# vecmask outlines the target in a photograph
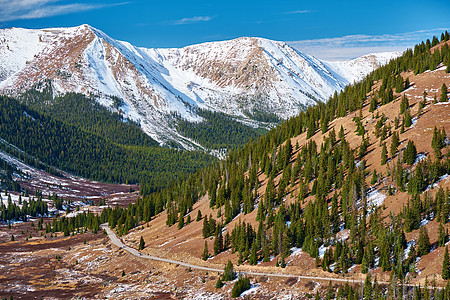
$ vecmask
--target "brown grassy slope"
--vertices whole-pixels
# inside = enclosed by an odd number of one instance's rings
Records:
[[[450,134],[450,103],[444,103],[432,104],[435,93],[439,99],[441,83],[450,86],[450,75],[443,68],[433,71],[428,71],[416,76],[411,72],[401,74],[405,78],[409,78],[412,86],[401,94],[395,94],[395,101],[380,107],[373,113],[369,113],[370,96],[362,109],[363,121],[370,139],[370,146],[365,157],[369,171],[377,170],[385,178],[375,187],[387,195],[386,190],[388,185],[394,184],[386,177],[388,165],[394,165],[397,157],[393,157],[390,164],[381,166],[380,161],[381,148],[379,141],[374,134],[374,128],[377,120],[374,116],[384,114],[388,119],[387,123],[395,130],[394,123],[394,118],[399,116],[401,97],[404,93],[408,97],[412,116],[417,119],[413,126],[406,129],[404,133],[400,134],[400,149],[404,148],[408,140],[413,140],[419,152],[434,160],[434,156],[431,146],[433,127],[443,128]],[[199,209],[203,215],[211,215],[216,218],[217,210],[209,208],[208,197],[204,196],[194,207],[191,217],[192,223],[179,230],[175,226],[169,227],[165,226],[166,212],[162,213],[149,223],[150,227],[143,230],[135,230],[125,237],[129,244],[137,246],[141,234],[147,242],[148,247],[143,252],[176,258],[201,264],[222,264],[229,259],[237,262],[237,256],[228,252],[222,253],[205,263],[200,259],[203,251],[204,241],[201,235],[202,231],[202,222],[194,222]],[[287,261],[292,261],[285,270],[290,273],[297,272],[304,274],[321,274],[333,275],[314,268],[314,260],[303,252],[301,255],[289,257]],[[351,119],[360,112],[354,112],[345,117],[334,120],[330,125],[330,129],[334,128],[337,133],[342,125],[345,130],[346,138],[352,148],[358,147],[361,142],[361,137],[355,134],[356,125]],[[425,275],[435,273],[440,274],[440,264],[443,254],[442,248],[437,250],[422,258],[418,268],[424,268],[418,278],[423,281]],[[392,196],[387,196],[384,202],[385,208],[382,215],[386,216],[391,212],[397,214],[410,196],[400,192]],[[257,226],[255,219],[256,209],[248,215],[241,214],[226,227],[228,231],[232,230],[237,223],[244,221]],[[437,240],[437,225],[431,221],[427,226],[432,244]],[[424,90],[428,93],[426,106],[421,116],[417,116],[418,102],[422,100]],[[286,204],[296,200],[298,185],[297,182],[287,195]],[[259,174],[260,186],[258,192],[263,198],[267,181],[265,174]],[[297,142],[301,148],[307,141],[305,133],[291,139],[294,148]],[[320,146],[325,136],[319,131],[311,138]],[[418,232],[407,233],[407,240],[417,239]],[[443,180],[438,184],[444,188],[450,187],[450,180]],[[275,260],[269,263],[262,264],[258,267],[274,268]],[[213,249],[213,238],[207,239],[210,254]],[[385,141],[389,150],[392,137],[388,137]],[[280,173],[275,180],[275,185],[280,180]],[[367,184],[370,188],[370,176],[367,176]],[[296,149],[291,160],[296,159]],[[384,273],[384,279],[388,280],[388,275]],[[379,82],[374,85],[376,90],[379,86]],[[306,203],[314,198],[308,197]],[[437,189],[431,189],[431,194]]]

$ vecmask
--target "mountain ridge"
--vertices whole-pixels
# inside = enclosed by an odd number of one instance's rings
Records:
[[[255,127],[268,126],[251,118],[254,112],[272,113],[283,119],[291,117],[313,104],[324,101],[336,91],[342,90],[345,86],[375,68],[378,61],[375,56],[373,65],[366,62],[362,70],[351,72],[356,73],[346,77],[338,70],[345,69],[347,73],[359,68],[356,61],[352,66],[322,61],[294,49],[284,42],[272,41],[264,38],[244,37],[228,41],[210,42],[178,48],[149,48],[137,47],[127,42],[115,40],[96,28],[86,24],[76,27],[32,30],[17,28],[0,30],[0,76],[0,91],[9,95],[31,88],[49,78],[55,93],[77,92],[93,96],[103,105],[123,112],[124,116],[139,123],[144,131],[162,145],[174,142],[184,149],[204,148],[199,143],[180,134],[174,126],[173,114],[187,121],[196,123],[204,120],[191,107],[196,107],[228,114]],[[121,107],[114,107],[112,96],[123,100]]]

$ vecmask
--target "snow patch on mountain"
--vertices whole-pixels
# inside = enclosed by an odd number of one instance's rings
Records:
[[[140,123],[143,130],[162,145],[175,142],[184,149],[197,149],[203,147],[178,133],[174,124],[174,115],[192,122],[203,122],[202,118],[196,114],[196,108],[226,113],[245,123],[259,125],[252,117],[253,112],[273,113],[282,119],[292,117],[309,106],[328,99],[335,91],[340,91],[348,84],[361,79],[372,70],[400,53],[373,54],[347,62],[325,62],[296,50],[285,43],[261,38],[244,37],[228,41],[212,42],[172,49],[149,49],[135,46],[127,42],[115,40],[99,30],[86,25],[76,27],[33,30],[14,28],[0,30],[0,92],[15,95],[45,80],[50,80],[55,93],[78,92],[93,96],[103,105],[122,111],[124,116]],[[121,107],[114,107],[113,96],[123,100]]]
[[[388,63],[391,59],[394,59],[400,56],[403,52],[384,52],[382,53],[373,53],[362,56],[352,60],[346,61],[323,61],[327,66],[333,70],[343,78],[350,84],[360,81],[371,72],[379,67],[384,65]]]

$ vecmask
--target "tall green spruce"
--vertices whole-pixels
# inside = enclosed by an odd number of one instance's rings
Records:
[[[448,92],[447,87],[443,82],[441,89],[440,103],[441,102],[448,102],[448,94],[447,96]]]
[[[445,248],[444,256],[442,264],[442,277],[445,281],[446,280],[450,279],[450,268],[449,255],[447,245]]]

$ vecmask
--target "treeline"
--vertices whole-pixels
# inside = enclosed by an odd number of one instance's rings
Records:
[[[5,147],[5,150],[10,151],[19,158],[30,155],[50,166],[87,178],[102,181],[118,183],[142,183],[145,192],[150,192],[166,186],[171,182],[192,172],[210,163],[212,159],[209,155],[201,152],[189,152],[157,147],[137,146],[130,146],[119,144],[106,138],[73,125],[69,125],[52,117],[33,110],[13,99],[5,97],[0,97],[0,137],[22,150],[26,150],[26,154],[22,153],[11,147]],[[40,165],[38,160],[34,165]]]
[[[241,193],[242,189],[235,189],[234,182],[240,186],[244,187],[244,173],[248,171],[250,176],[249,185],[255,191],[255,179],[262,161],[265,166],[261,166],[261,170],[274,166],[278,156],[277,151],[278,146],[291,137],[307,132],[308,137],[312,136],[319,128],[325,133],[328,129],[328,125],[334,118],[345,116],[350,112],[361,108],[373,86],[374,80],[384,77],[388,80],[392,76],[398,76],[399,72],[425,55],[432,56],[428,47],[418,47],[413,53],[412,59],[406,54],[374,72],[361,82],[349,86],[340,94],[335,94],[326,104],[322,103],[308,109],[297,116],[284,122],[279,126],[260,138],[245,145],[241,150],[231,151],[226,161],[198,172],[182,183],[178,183],[177,187],[163,192],[167,195],[162,197],[164,206],[169,199],[174,199],[171,194],[183,194],[184,189],[190,193],[185,197],[178,197],[179,201],[175,208],[169,206],[167,210],[174,210],[175,214],[184,212],[186,207],[191,208],[190,191],[197,190],[196,198],[208,191],[213,203],[217,197],[231,198],[233,190],[240,191],[234,194],[240,196],[248,195],[248,193]],[[394,88],[394,81],[384,80],[387,91]],[[356,157],[364,155],[364,146],[358,150]],[[161,196],[152,196],[148,198],[151,203],[156,202],[152,200]],[[407,64],[402,68],[397,67],[402,63]],[[317,168],[317,164],[312,163],[314,171]],[[366,146],[366,137],[361,145]],[[192,182],[198,182],[196,186],[192,187]],[[340,162],[334,161],[335,166]],[[347,155],[353,151],[346,151]],[[280,171],[274,168],[273,172]],[[441,50],[445,52],[446,46]],[[392,100],[388,98],[387,103]]]
[[[427,254],[431,248],[428,234],[422,225],[424,220],[438,219],[442,226],[450,220],[450,191],[439,189],[434,195],[428,194],[420,195],[443,175],[450,173],[449,155],[442,157],[442,149],[448,147],[445,143],[445,131],[436,128],[432,144],[435,151],[435,159],[416,163],[417,153],[413,141],[409,141],[405,150],[398,150],[400,136],[412,123],[408,105],[405,100],[392,128],[388,126],[384,116],[377,116],[376,134],[369,136],[362,123],[362,108],[366,101],[376,98],[375,109],[394,100],[394,94],[409,87],[408,80],[400,77],[400,73],[417,65],[431,69],[435,64],[431,62],[436,58],[445,63],[448,52],[446,45],[431,53],[431,42],[418,46],[374,72],[361,82],[347,87],[342,93],[336,94],[326,103],[321,103],[308,109],[257,139],[246,144],[240,149],[230,151],[227,159],[200,170],[169,188],[145,196],[127,209],[117,208],[104,210],[104,219],[122,235],[141,222],[149,220],[164,209],[167,213],[167,226],[187,227],[192,220],[188,214],[201,196],[208,194],[210,207],[214,208],[218,215],[201,216],[200,212],[195,221],[203,221],[203,234],[205,238],[214,236],[214,255],[229,249],[238,253],[239,263],[248,262],[255,265],[258,261],[269,261],[271,256],[277,256],[277,266],[286,267],[285,259],[293,247],[301,248],[316,260],[316,266],[330,272],[345,273],[356,264],[361,264],[362,272],[367,272],[376,267],[381,267],[383,271],[392,271],[393,282],[403,282],[407,273],[415,271],[416,258]],[[407,191],[412,195],[412,199],[398,215],[391,214],[386,223],[381,216],[382,209],[368,202],[368,188],[366,178],[372,174],[372,186],[381,180],[376,173],[369,170],[366,165],[365,157],[373,135],[383,147],[381,162],[388,163],[386,140],[391,139],[390,155],[392,164],[387,175],[397,187],[389,186],[387,191],[392,194]],[[361,142],[356,148],[351,148],[344,129],[329,129],[329,123],[336,118],[345,116],[359,110],[354,119]],[[254,227],[241,221],[223,237],[222,229],[238,215],[249,213],[256,209],[258,225]],[[305,133],[308,138],[314,135],[319,130],[326,136],[320,145],[311,140],[301,147],[290,143],[290,138]],[[406,243],[405,232],[420,228],[420,234],[416,245]],[[260,185],[259,177],[263,172],[268,179],[264,196],[257,193]],[[371,93],[375,80],[382,80],[382,87],[377,93]],[[297,198],[291,205],[285,205],[286,196]],[[346,228],[349,236],[344,238],[338,236]],[[440,245],[449,239],[444,231]],[[210,255],[205,245],[204,258]],[[306,197],[315,198],[305,204]],[[410,253],[405,259],[404,254],[407,249]],[[415,165],[415,171],[411,171],[411,165]]]
[[[87,98],[85,95],[77,93],[68,93],[62,96],[53,97],[53,92],[49,81],[41,84],[35,89],[31,89],[22,94],[19,99],[30,108],[47,115],[55,119],[65,123],[102,137],[112,142],[123,145],[151,147],[157,147],[159,144],[143,132],[138,123],[132,120],[123,118],[123,115],[117,112],[112,112],[107,108],[98,103],[94,98]]]
[[[0,159],[0,189],[3,190],[16,191],[20,191],[20,186],[13,178],[13,174],[15,173],[22,176],[22,172],[21,172],[16,168],[3,159],[1,157]]]
[[[3,202],[0,205],[0,212],[1,210],[0,218],[0,222],[19,221],[26,221],[28,220],[27,216],[38,217],[48,216],[48,207],[46,202],[42,200],[42,197],[38,196],[37,199],[31,198],[27,201],[28,200],[22,200],[21,196],[19,196],[19,203],[12,202],[11,195],[2,195],[2,198],[7,196],[7,202],[6,206]]]
[[[99,216],[90,212],[77,213],[75,217],[68,218],[64,216],[60,218],[53,218],[52,222],[46,223],[45,228],[46,233],[63,232],[65,236],[73,235],[86,232],[88,230],[95,234],[100,230],[100,225],[105,222],[103,215]]]
[[[185,136],[191,138],[198,143],[209,149],[238,148],[252,140],[254,140],[266,131],[262,129],[256,129],[234,120],[232,117],[220,112],[213,112],[199,108],[195,108],[196,113],[204,119],[202,122],[191,122],[175,115],[177,122],[176,126],[178,131]]]
[[[271,255],[278,255],[278,266],[285,266],[285,259],[292,247],[300,247],[316,259],[317,266],[321,266],[328,271],[345,274],[353,264],[362,264],[364,273],[375,266],[375,258],[379,257],[379,265],[384,270],[394,270],[397,278],[403,279],[408,269],[414,267],[415,257],[426,254],[426,232],[422,232],[421,247],[408,246],[404,237],[408,215],[419,215],[422,221],[426,216],[422,209],[409,214],[408,209],[396,216],[392,215],[387,225],[381,219],[381,210],[367,202],[367,190],[366,177],[372,173],[372,184],[376,184],[380,179],[376,173],[368,171],[364,157],[371,142],[362,122],[361,110],[369,95],[374,110],[394,100],[394,90],[397,94],[410,86],[409,80],[401,77],[399,73],[416,67],[431,69],[442,63],[448,63],[448,47],[444,45],[441,49],[431,53],[432,44],[427,42],[420,45],[372,73],[363,81],[347,87],[340,94],[336,94],[327,102],[311,107],[240,149],[230,151],[227,159],[197,172],[175,186],[147,196],[125,210],[114,209],[118,212],[109,222],[113,227],[120,223],[119,233],[124,233],[140,221],[147,221],[163,209],[167,210],[167,225],[189,226],[190,216],[186,217],[201,196],[208,194],[211,207],[216,208],[217,216],[200,216],[204,223],[203,237],[215,236],[214,249],[215,254],[230,248],[239,254],[239,261],[254,264],[260,260],[267,261]],[[386,124],[386,117],[377,115],[378,122],[375,136],[382,146],[387,138],[391,138],[391,162],[396,157],[396,164],[388,175],[395,179],[398,188],[389,187],[389,192],[406,191],[413,195],[418,195],[444,175],[450,173],[449,157],[438,156],[434,161],[429,160],[418,164],[414,172],[408,170],[418,157],[412,140],[404,151],[398,151],[400,135],[413,123],[407,102],[402,105],[403,111],[396,119],[392,128]],[[360,146],[352,149],[345,138],[346,134],[342,126],[337,134],[328,124],[334,119],[359,110],[359,115],[354,118],[361,141]],[[251,213],[257,207],[258,226],[254,228],[248,224],[240,223],[223,238],[221,229],[239,214]],[[312,140],[302,147],[291,144],[289,139],[305,132],[308,138],[314,135],[318,130],[327,135],[322,144],[318,145]],[[440,191],[433,201],[441,203],[427,217],[429,219],[447,209],[442,203],[450,203],[450,192]],[[258,176],[264,172],[268,179],[265,195],[258,195],[259,180]],[[442,130],[436,129],[434,147],[440,151],[445,145]],[[348,239],[341,240],[335,235],[344,229],[350,230]],[[299,200],[285,207],[284,199],[289,195]],[[408,247],[412,254],[405,260],[398,255]],[[372,94],[374,82],[381,80],[381,88]],[[304,204],[304,198],[314,196],[314,200]],[[387,163],[387,148],[384,143],[385,159]],[[279,174],[282,178],[276,184],[275,179]],[[322,258],[318,254],[326,248]],[[299,186],[293,194],[294,186]],[[419,207],[428,207],[428,203]],[[442,220],[448,220],[448,214]]]

